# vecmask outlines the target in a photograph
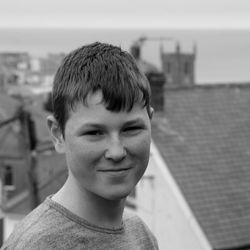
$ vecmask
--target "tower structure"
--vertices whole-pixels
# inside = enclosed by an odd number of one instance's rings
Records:
[[[165,86],[168,87],[172,87],[191,86],[195,84],[195,65],[196,51],[196,47],[194,44],[193,53],[185,53],[181,52],[180,44],[177,41],[175,52],[169,53],[164,52],[162,48],[161,51],[161,55],[162,69],[164,73],[166,78],[166,82]]]
[[[148,40],[157,40],[160,38],[153,38],[141,37],[136,41],[134,42],[130,48],[130,52],[134,57],[139,67],[145,74],[150,84],[152,93],[151,100],[151,104],[157,112],[158,111],[162,111],[164,107],[164,91],[165,77],[162,71],[161,71],[154,65],[142,59],[141,54],[141,48],[144,42]]]

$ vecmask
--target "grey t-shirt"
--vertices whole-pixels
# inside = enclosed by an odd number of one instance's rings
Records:
[[[68,210],[48,197],[45,201],[28,215],[24,219],[16,228],[4,244],[1,249],[21,250],[52,249],[69,249],[108,250],[112,249],[123,250],[151,250],[158,249],[157,241],[151,232],[138,216],[125,212],[123,218],[123,224],[121,228],[115,229],[109,229],[100,227],[93,225],[72,213]]]

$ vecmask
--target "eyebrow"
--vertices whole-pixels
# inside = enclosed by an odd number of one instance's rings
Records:
[[[138,118],[125,122],[124,126],[134,125],[135,124],[139,124],[143,123],[144,124],[145,123],[143,119],[141,118]]]
[[[102,124],[93,122],[94,123],[89,122],[91,123],[87,123],[81,126],[78,130],[78,132],[80,132],[84,129],[89,129],[93,128],[100,129],[105,129],[106,126]],[[143,119],[141,118],[136,118],[125,122],[122,127],[129,126],[136,124],[143,124],[145,123]]]
[[[104,125],[97,123],[88,123],[84,124],[78,128],[77,132],[79,133],[86,129],[86,130],[89,129],[104,129],[105,127]]]

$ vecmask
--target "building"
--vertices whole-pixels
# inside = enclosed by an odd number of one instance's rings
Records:
[[[53,77],[55,73],[61,62],[65,56],[65,54],[63,53],[49,53],[45,58],[41,58],[40,61],[40,72],[41,76],[52,75]]]
[[[140,69],[144,72],[145,72],[147,78],[150,84],[151,90],[152,91],[151,104],[156,110],[162,110],[162,109],[164,105],[164,93],[162,90],[166,80],[163,72],[160,70],[154,65],[144,60],[143,59],[141,55],[141,50],[142,42],[140,42],[140,39],[134,43],[130,48],[130,52],[136,60],[137,63]],[[142,38],[145,39],[147,38]]]
[[[36,105],[28,105],[25,109],[29,114],[34,127],[29,129],[30,133],[33,129],[33,135],[28,134],[24,131],[32,125],[28,125],[28,127],[23,126],[23,123],[28,121],[22,119],[20,110],[23,110],[23,105],[18,101],[13,98],[6,95],[0,95],[0,151],[0,202],[1,216],[4,217],[3,228],[3,236],[1,233],[0,238],[6,239],[15,224],[36,206],[46,198],[49,194],[54,193],[60,188],[65,181],[67,176],[67,168],[65,158],[55,152],[47,127],[46,119],[49,114]],[[35,98],[37,102],[38,97]],[[8,122],[3,126],[6,121]]]
[[[29,54],[25,52],[1,52],[0,55],[0,65],[4,65],[6,68],[13,69],[24,69],[29,68],[29,63],[30,57],[29,59]]]
[[[134,202],[135,211],[143,218],[155,234],[158,240],[160,249],[171,250],[250,250],[250,244],[250,144],[250,118],[249,114],[250,98],[250,84],[233,83],[220,85],[195,85],[194,76],[195,48],[192,54],[182,53],[177,43],[176,51],[172,53],[162,53],[162,62],[166,80],[157,90],[164,96],[163,106],[156,109],[152,122],[152,142],[150,159],[148,169],[136,188]],[[144,67],[144,72],[148,74],[149,67]]]
[[[194,53],[186,53],[182,52],[179,43],[177,43],[175,52],[167,52],[161,51],[161,55],[162,69],[165,75],[166,79],[166,87],[172,87],[187,86],[191,86],[195,84],[195,67],[196,51],[196,47],[194,47],[193,52]]]
[[[37,66],[37,71],[33,74],[33,78],[36,77],[39,79],[37,86],[38,87],[41,89],[37,88],[37,91],[42,92],[45,88],[46,90],[46,92],[51,91],[52,87],[52,84],[54,76],[59,66],[66,54],[62,53],[49,53],[46,57],[42,58],[39,59],[39,70]]]
[[[8,87],[8,85],[24,84],[25,82],[26,76],[30,68],[30,58],[28,53],[24,52],[1,52],[0,55],[0,76],[0,87],[4,85],[4,88]]]
[[[157,236],[161,249],[179,250],[183,249],[198,250],[229,250],[250,249],[250,156],[250,118],[249,114],[250,96],[250,85],[233,84],[227,85],[197,86],[165,89],[165,103],[163,111],[155,113],[152,123],[152,131],[153,141],[151,151],[150,163],[146,173],[136,190],[136,210],[147,223]]]

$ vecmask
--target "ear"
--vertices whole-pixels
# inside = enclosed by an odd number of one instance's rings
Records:
[[[153,107],[150,106],[149,111],[149,117],[151,121],[153,116],[154,111]]]
[[[52,115],[47,117],[47,123],[51,136],[55,149],[58,153],[65,153],[65,147],[64,138],[61,130],[58,124],[58,123],[55,118]]]

